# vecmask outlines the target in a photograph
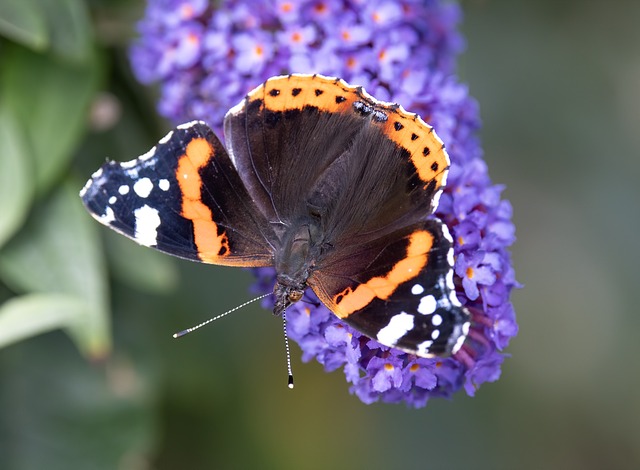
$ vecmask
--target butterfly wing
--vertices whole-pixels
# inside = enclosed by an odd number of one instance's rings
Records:
[[[269,266],[273,264],[272,231],[264,218],[258,211],[243,184],[225,149],[213,132],[206,124],[197,121],[180,126],[172,131],[145,155],[128,162],[106,162],[87,182],[80,195],[88,211],[100,222],[139,243],[182,258],[209,263],[234,266]]]
[[[225,136],[231,157],[260,210],[271,222],[287,224],[303,215],[313,214],[321,217],[330,243],[336,244],[349,240],[359,243],[358,236],[376,229],[376,236],[422,219],[431,212],[437,203],[437,195],[445,180],[449,161],[443,145],[431,128],[416,115],[406,112],[398,105],[376,101],[360,87],[351,87],[342,80],[314,75],[294,75],[270,78],[250,93],[241,103],[230,110],[225,119]]]
[[[444,146],[431,127],[416,115],[406,112],[398,105],[376,101],[360,87],[351,87],[342,80],[313,75],[289,75],[270,79],[254,90],[237,106],[229,111],[225,119],[225,135],[231,156],[262,213],[285,231],[301,223],[318,224],[327,255],[318,260],[307,283],[333,312],[362,333],[385,344],[427,357],[455,352],[461,345],[469,328],[468,313],[460,304],[453,289],[452,252],[447,230],[438,219],[425,220],[436,207],[441,189],[445,183],[449,162]]]
[[[364,245],[340,258],[331,256],[318,266],[308,282],[321,301],[339,317],[360,332],[387,346],[394,347],[424,357],[453,354],[459,350],[469,331],[469,313],[460,303],[456,296],[453,283],[453,257],[452,242],[447,228],[437,219],[429,219]]]

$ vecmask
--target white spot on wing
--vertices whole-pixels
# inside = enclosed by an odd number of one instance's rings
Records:
[[[122,185],[118,188],[118,192],[122,195],[124,195],[128,194],[130,189],[128,185]]]
[[[112,208],[107,206],[103,215],[98,217],[98,220],[102,223],[107,225],[114,221],[115,221],[115,216],[114,212]]]
[[[453,280],[453,270],[449,270],[446,275],[445,278],[447,287],[452,290],[456,288],[455,287]]]
[[[171,139],[173,132],[174,131],[170,131],[169,133],[165,135],[161,140],[160,138],[159,144],[165,144]]]
[[[134,184],[133,188],[137,195],[142,198],[147,198],[151,192],[153,188],[153,184],[149,178],[146,177],[139,180]]]
[[[458,299],[456,294],[455,290],[451,290],[449,294],[449,299],[452,305],[459,306],[461,306],[462,305]]]
[[[431,336],[432,339],[435,340],[439,337],[440,333],[440,331],[436,329],[432,331]]]
[[[437,314],[434,314],[431,319],[432,323],[434,326],[438,326],[442,324],[443,319],[442,319],[441,315]]]
[[[443,223],[442,226],[442,231],[444,236],[449,242],[453,243],[453,239],[451,235],[450,231],[447,225]]]
[[[117,197],[115,196],[111,196],[108,201],[109,204],[113,205],[117,201]]]
[[[156,152],[156,147],[154,146],[148,151],[144,154],[139,157],[138,160],[147,160],[154,156]]]
[[[83,198],[87,191],[91,186],[93,182],[91,179],[87,181],[85,185],[81,190],[79,194],[80,197]]]
[[[424,356],[429,354],[428,349],[432,346],[433,342],[432,340],[428,340],[418,344],[417,348],[418,354]]]
[[[158,183],[158,185],[161,190],[165,191],[169,190],[170,186],[170,184],[168,180],[166,179],[161,179]]]
[[[442,193],[442,189],[441,189],[437,191],[436,192],[433,197],[431,204],[432,211],[434,211],[439,205],[440,198]]]
[[[198,124],[206,124],[202,121],[198,120],[194,120],[177,126],[177,129],[179,129],[183,130],[188,129]]]
[[[448,174],[448,170],[446,170],[442,172],[441,186],[444,187],[447,185]],[[449,157],[447,152],[443,148],[443,153],[447,162],[447,165],[451,164],[450,163],[450,157]],[[437,136],[434,131],[433,134],[436,138],[438,140],[440,140],[438,136]]]
[[[469,332],[470,324],[469,322],[465,322],[462,326],[462,332],[463,334],[458,337],[455,344],[452,349],[452,354],[456,353],[460,350],[464,343]]]
[[[453,248],[450,248],[448,251],[447,255],[447,259],[449,266],[453,267],[454,265],[454,253]]]
[[[380,330],[377,335],[377,340],[381,343],[388,346],[394,346],[400,338],[413,328],[414,324],[414,317],[406,312],[401,312],[401,313],[394,315],[390,320],[388,325]]]
[[[424,291],[424,290],[423,286],[419,284],[416,284],[412,287],[411,292],[411,293],[415,295],[419,295],[423,293]]]
[[[146,205],[134,211],[135,221],[135,240],[142,245],[149,246],[154,246],[157,242],[157,229],[161,222],[158,211]]]
[[[138,163],[137,159],[136,159],[120,163],[121,168],[128,169],[135,167]]]
[[[430,315],[436,310],[437,304],[435,297],[432,295],[426,295],[420,299],[420,302],[418,308],[418,312],[424,315]]]

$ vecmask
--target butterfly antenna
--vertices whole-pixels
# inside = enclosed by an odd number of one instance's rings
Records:
[[[248,305],[254,302],[262,299],[272,294],[269,293],[262,295],[241,304],[231,309],[226,312],[216,316],[195,326],[186,329],[174,334],[172,338],[179,338],[188,334],[206,325],[227,315]],[[287,348],[288,351],[288,345]]]
[[[282,313],[283,324],[284,338],[285,342],[286,356],[288,375],[288,387],[293,390],[294,387],[294,382],[291,363],[291,360],[289,344],[287,330],[286,311]]]

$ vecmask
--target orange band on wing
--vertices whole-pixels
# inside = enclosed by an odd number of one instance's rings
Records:
[[[435,179],[438,187],[442,186],[444,176],[449,165],[449,160],[441,140],[437,137],[432,128],[425,123],[418,121],[417,116],[404,112],[398,112],[389,115],[389,119],[384,124],[384,133],[398,145],[404,148],[409,152],[411,160],[420,179],[425,183]]]
[[[409,242],[407,247],[405,257],[396,263],[386,276],[373,277],[365,283],[359,285],[354,289],[350,287],[333,297],[334,307],[333,311],[339,318],[345,318],[367,306],[375,298],[386,300],[402,284],[416,277],[427,264],[429,252],[433,243],[433,237],[428,231],[417,231],[408,236]]]
[[[435,191],[441,187],[449,164],[449,159],[442,142],[436,135],[432,128],[415,114],[406,111],[396,105],[380,102],[365,94],[360,87],[354,87],[339,79],[332,79],[320,76],[289,75],[271,78],[248,94],[248,101],[263,100],[266,108],[271,111],[280,112],[301,108],[310,104],[322,111],[333,113],[343,113],[354,112],[354,103],[358,101],[385,115],[386,119],[377,121],[373,120],[374,125],[381,127],[385,135],[400,147],[406,149],[420,179],[425,183],[436,181]]]
[[[211,211],[201,200],[202,180],[198,171],[207,164],[214,155],[214,150],[210,143],[204,138],[195,138],[187,146],[185,154],[180,157],[177,165],[176,176],[179,183],[182,195],[182,216],[192,221],[193,225],[194,240],[200,259],[205,262],[215,263],[220,257],[224,257],[230,253],[228,237],[225,232],[218,234],[218,226],[213,220],[213,215]]]

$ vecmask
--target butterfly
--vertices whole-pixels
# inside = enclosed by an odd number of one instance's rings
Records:
[[[325,306],[344,322],[379,343],[423,357],[443,356],[457,353],[468,335],[471,316],[456,296],[453,278],[454,259],[451,236],[446,225],[433,215],[446,180],[450,161],[443,144],[429,124],[396,104],[377,101],[361,87],[351,86],[339,78],[296,74],[268,78],[224,116],[224,146],[207,124],[199,120],[178,126],[142,157],[126,162],[107,161],[90,179],[80,193],[87,210],[101,223],[143,245],[181,258],[211,264],[246,267],[274,267],[276,272],[274,314],[283,314],[288,306],[301,300],[310,287]]]

